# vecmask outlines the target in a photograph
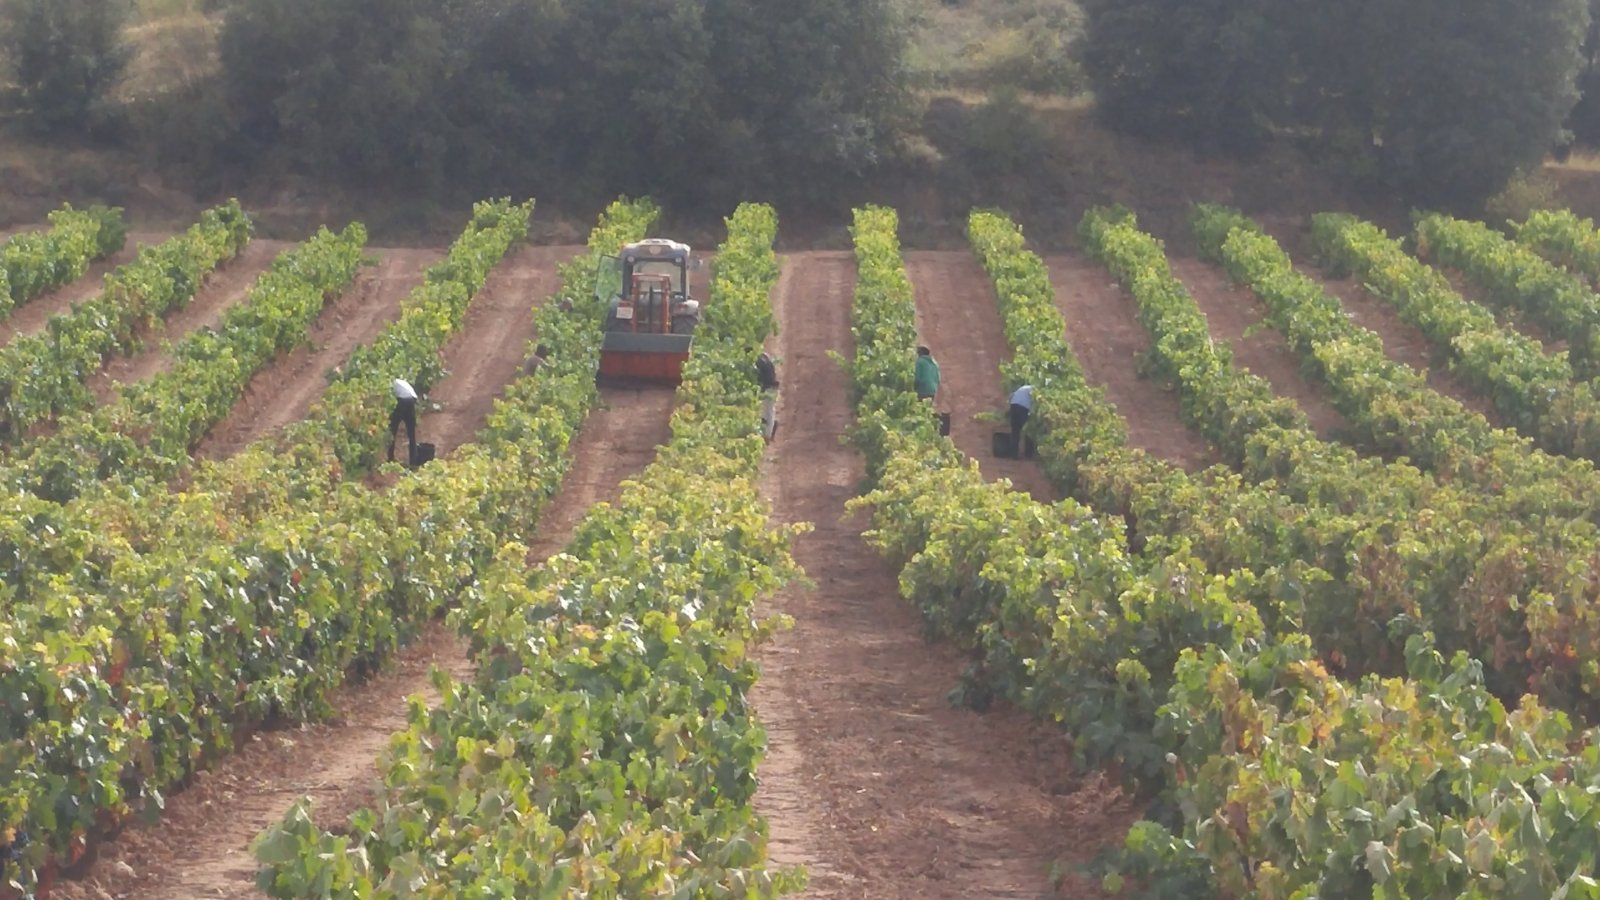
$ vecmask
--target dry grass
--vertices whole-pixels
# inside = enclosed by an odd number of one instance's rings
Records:
[[[1554,160],[1547,160],[1544,165],[1544,169],[1559,172],[1583,172],[1600,173],[1600,152],[1588,150],[1574,149],[1565,162],[1558,162]]]

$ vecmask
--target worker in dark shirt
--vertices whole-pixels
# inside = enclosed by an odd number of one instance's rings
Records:
[[[762,351],[756,359],[755,368],[758,383],[763,395],[762,426],[764,439],[770,443],[774,439],[777,425],[775,411],[776,396],[779,385],[774,359],[767,353]]]

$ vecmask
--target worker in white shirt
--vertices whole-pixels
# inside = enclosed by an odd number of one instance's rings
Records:
[[[410,450],[407,457],[408,465],[415,455],[416,445],[416,403],[418,395],[410,383],[403,379],[397,378],[392,381],[392,389],[396,402],[389,421],[388,461],[393,461],[398,428],[403,422],[407,431]]]
[[[1025,384],[1012,393],[1010,398],[1009,419],[1011,428],[1013,452],[1019,460],[1023,455],[1022,430],[1030,416],[1033,406],[1033,385]]]

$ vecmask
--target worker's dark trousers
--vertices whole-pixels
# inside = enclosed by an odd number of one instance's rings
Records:
[[[388,460],[393,462],[396,439],[399,426],[403,423],[406,428],[410,450],[407,457],[408,466],[414,456],[416,445],[415,435],[416,427],[416,401],[413,397],[405,399],[398,399],[390,417],[389,426]]]
[[[1012,403],[1009,410],[1009,418],[1011,429],[1013,452],[1019,460],[1023,455],[1022,430],[1030,415],[1030,409],[1019,404]]]

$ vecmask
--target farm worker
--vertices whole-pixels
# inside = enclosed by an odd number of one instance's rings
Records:
[[[918,346],[917,351],[918,356],[915,363],[914,376],[915,391],[919,399],[930,400],[934,398],[938,391],[940,384],[940,368],[927,346]]]
[[[547,345],[541,343],[536,346],[533,356],[529,359],[525,367],[525,374],[532,375],[538,370],[550,365],[549,358],[550,351]]]
[[[763,352],[756,358],[755,367],[758,384],[763,394],[762,424],[764,439],[769,442],[774,439],[777,426],[775,412],[776,394],[779,384],[774,360],[768,353]]]
[[[1022,429],[1030,417],[1033,406],[1033,385],[1027,384],[1020,387],[1010,397],[1009,419],[1011,428],[1013,452],[1019,459],[1022,455]]]
[[[396,404],[391,413],[389,424],[388,461],[393,461],[396,439],[399,426],[404,423],[407,431],[410,450],[409,460],[414,456],[416,448],[416,403],[418,395],[410,383],[403,379],[397,378],[392,381],[392,391],[396,399]]]

